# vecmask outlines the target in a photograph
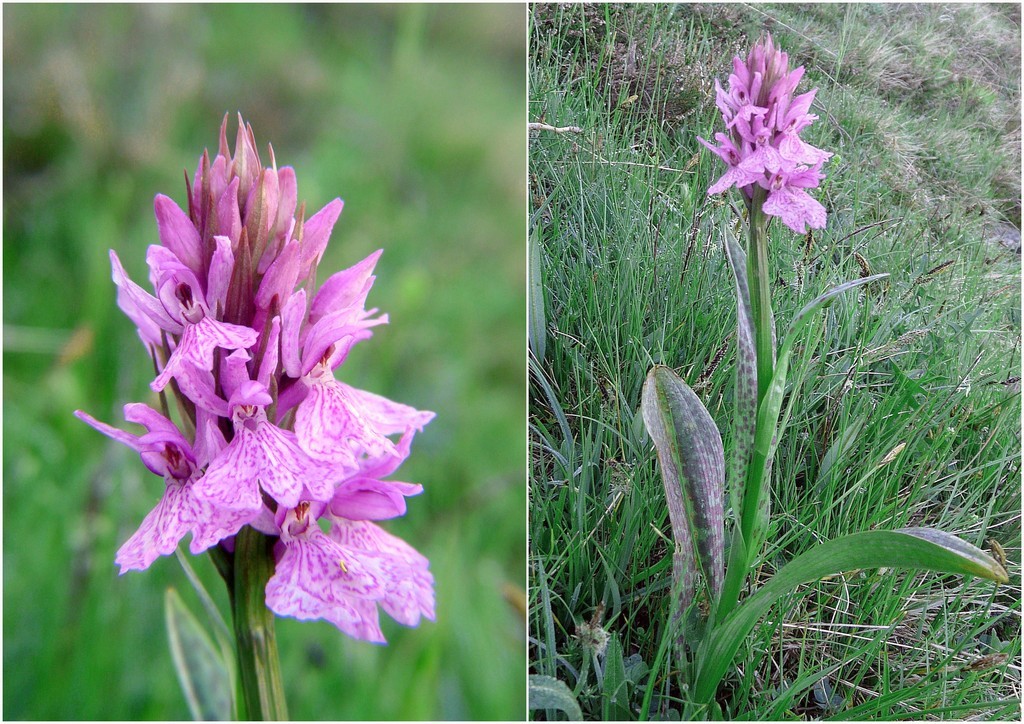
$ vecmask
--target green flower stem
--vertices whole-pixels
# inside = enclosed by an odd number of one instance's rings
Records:
[[[774,325],[770,294],[770,281],[767,248],[768,241],[767,230],[768,219],[761,209],[768,193],[755,184],[753,198],[748,206],[749,238],[747,253],[747,280],[750,293],[751,314],[757,362],[757,426],[762,427],[761,405],[770,388],[774,373],[776,353],[774,347]],[[764,537],[755,533],[759,517],[766,513],[768,491],[763,489],[765,482],[759,477],[765,467],[755,454],[742,478],[743,492],[737,497],[742,501],[742,510],[735,511],[739,518],[737,528],[733,530],[732,547],[722,592],[716,606],[715,619],[719,624],[736,607],[741,589]],[[764,433],[758,428],[755,432],[755,441]]]
[[[235,538],[233,600],[235,633],[244,712],[250,720],[284,720],[288,718],[274,628],[274,615],[265,605],[265,587],[274,570],[273,540],[246,525]]]
[[[774,323],[771,302],[771,283],[768,260],[768,237],[767,233],[768,217],[762,212],[762,206],[768,193],[758,185],[754,185],[754,194],[750,207],[750,234],[747,252],[748,264],[747,272],[750,291],[756,351],[757,355],[758,405],[762,401],[772,380],[775,360],[774,337]]]

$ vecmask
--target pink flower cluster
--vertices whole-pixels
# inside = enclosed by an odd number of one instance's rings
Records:
[[[404,515],[407,497],[422,492],[421,485],[386,480],[408,456],[414,434],[435,416],[344,384],[333,375],[357,342],[370,338],[372,328],[388,318],[364,307],[380,251],[316,286],[317,268],[343,204],[337,198],[307,219],[304,205],[298,208],[296,176],[292,167],[278,169],[270,148],[271,168],[262,167],[251,128],[240,119],[233,156],[229,153],[224,116],[216,159],[204,152],[188,193],[188,213],[163,194],[155,198],[155,212],[161,245],[151,245],[146,256],[154,295],[129,279],[115,252],[110,253],[119,306],[135,324],[159,371],[151,387],[176,399],[180,425],[143,403],[125,405],[125,419],[144,428],[143,434],[129,434],[78,411],[76,415],[99,431],[137,451],[148,469],[165,480],[164,496],[115,557],[122,571],[146,569],[158,556],[171,554],[189,532],[194,554],[219,544],[231,551],[234,536],[245,524],[277,539],[275,571],[266,588],[266,605],[278,615],[328,620],[350,636],[383,643],[377,606],[404,625],[417,625],[421,617],[434,618],[433,580],[426,557],[373,522]]]
[[[816,186],[823,177],[821,166],[832,154],[805,143],[798,135],[818,117],[808,112],[817,90],[794,97],[793,93],[804,72],[803,65],[789,72],[788,55],[774,46],[769,35],[754,45],[745,63],[738,57],[733,58],[733,73],[728,78],[729,91],[724,90],[716,78],[716,103],[723,116],[729,133],[715,133],[718,147],[699,137],[700,142],[719,156],[728,165],[728,171],[709,189],[708,194],[720,193],[734,185],[741,190],[748,205],[753,198],[754,183],[768,192],[762,208],[765,214],[780,217],[787,226],[799,233],[805,232],[805,224],[813,228],[824,228],[826,221],[825,208],[804,190]]]

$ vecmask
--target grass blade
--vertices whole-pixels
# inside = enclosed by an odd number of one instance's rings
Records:
[[[555,392],[547,378],[541,365],[532,355],[528,362],[530,372],[541,388],[550,406],[551,411],[558,423],[562,433],[564,443],[570,448],[574,438],[566,416]]]
[[[546,320],[544,294],[541,246],[540,241],[537,237],[540,232],[539,224],[528,238],[529,250],[528,271],[529,285],[528,292],[529,314],[529,345],[539,363],[543,364],[546,348]]]

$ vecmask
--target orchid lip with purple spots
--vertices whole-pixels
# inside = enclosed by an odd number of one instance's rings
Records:
[[[124,406],[125,419],[146,429],[141,435],[122,431],[79,411],[74,414],[100,432],[135,450],[148,470],[164,479],[162,498],[116,555],[121,572],[146,569],[159,557],[173,553],[189,534],[193,554],[218,545],[233,551],[233,538],[246,524],[276,539],[275,570],[266,587],[266,605],[278,615],[327,620],[352,637],[383,644],[379,609],[407,627],[434,617],[434,589],[427,559],[377,523],[406,514],[406,499],[423,491],[419,484],[386,480],[409,456],[412,439],[435,415],[353,387],[334,376],[353,348],[389,317],[365,306],[381,250],[329,278],[316,290],[317,271],[344,204],[337,198],[310,216],[298,204],[296,176],[290,167],[278,168],[270,148],[271,167],[263,167],[251,127],[240,120],[233,155],[229,150],[225,115],[215,158],[204,151],[182,207],[162,193],[153,200],[159,241],[146,251],[152,293],[132,280],[113,249],[110,258],[118,305],[132,321],[157,370],[150,388],[160,396],[164,414],[138,402]]]

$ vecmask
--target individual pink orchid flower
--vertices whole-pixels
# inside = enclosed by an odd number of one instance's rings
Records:
[[[328,474],[299,448],[294,433],[277,427],[268,420],[265,408],[274,402],[263,384],[249,380],[241,384],[229,402],[235,434],[233,438],[196,485],[196,496],[226,509],[258,511],[263,504],[261,490],[284,507],[295,507],[304,494],[315,500],[327,501],[333,496],[334,488]]]
[[[785,224],[797,233],[806,233],[805,225],[814,228],[824,228],[826,213],[825,208],[803,189],[816,187],[822,177],[819,163],[815,168],[800,167],[788,173],[776,172],[767,181],[759,180],[759,184],[770,192],[762,207],[766,214],[780,217]]]
[[[125,420],[146,427],[147,434],[136,436],[105,424],[81,411],[76,411],[76,416],[102,433],[135,450],[150,471],[164,478],[166,486],[161,500],[143,521],[141,526],[118,551],[116,559],[122,574],[129,570],[145,570],[157,557],[172,554],[186,534],[193,532],[190,552],[197,554],[216,544],[224,538],[234,534],[254,517],[250,514],[216,508],[196,497],[194,489],[195,480],[202,475],[200,469],[206,461],[195,453],[192,447],[172,422],[144,404],[130,403],[124,407]]]
[[[289,400],[301,395],[295,414],[295,429],[301,447],[314,459],[331,463],[353,471],[362,457],[376,458],[394,451],[394,443],[386,436],[412,429],[422,430],[434,415],[346,385],[334,377],[333,370],[342,363],[355,343],[370,336],[369,327],[386,322],[386,317],[371,319],[363,305],[373,281],[372,271],[381,252],[376,252],[362,262],[329,278],[310,304],[309,319],[311,323],[300,352],[297,331],[305,313],[305,295],[301,290],[290,299],[283,310],[284,326],[282,353],[286,370],[298,378]],[[337,310],[326,314],[327,309]]]
[[[353,637],[377,643],[386,642],[378,622],[377,604],[395,620],[407,626],[417,626],[421,617],[434,618],[433,578],[428,569],[428,561],[404,542],[369,522],[333,518],[330,533],[326,534],[313,522],[318,511],[305,501],[293,510],[279,513],[281,533],[275,574],[267,586],[267,604],[275,613],[301,618],[325,618]]]

